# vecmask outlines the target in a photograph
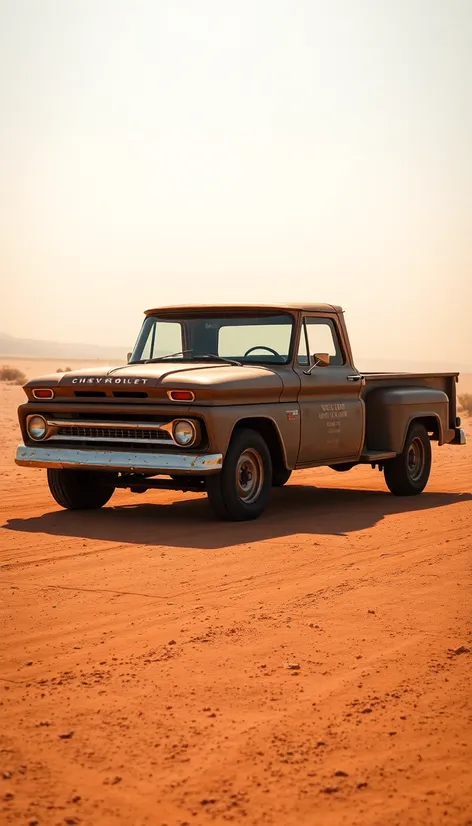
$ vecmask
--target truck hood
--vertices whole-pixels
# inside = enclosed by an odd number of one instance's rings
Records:
[[[118,392],[121,398],[138,393],[160,401],[168,401],[167,390],[192,390],[195,394],[195,403],[211,404],[226,403],[251,403],[279,401],[284,387],[282,375],[271,366],[241,366],[218,363],[197,362],[180,364],[166,362],[143,364],[130,364],[119,367],[106,367],[90,368],[59,374],[55,373],[28,382],[25,389],[28,394],[33,388],[50,387],[55,391],[57,397],[83,397],[85,402],[88,393],[90,400],[99,394],[116,398]]]

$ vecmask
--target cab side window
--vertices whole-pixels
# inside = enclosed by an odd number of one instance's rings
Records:
[[[297,360],[300,365],[307,366],[310,364],[310,358],[316,353],[328,353],[330,356],[330,365],[342,365],[344,361],[342,352],[335,327],[331,319],[323,318],[308,317],[304,319],[301,333]]]

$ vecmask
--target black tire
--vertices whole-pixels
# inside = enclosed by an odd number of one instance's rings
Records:
[[[272,480],[272,487],[281,487],[286,484],[290,477],[291,477],[292,471],[285,468],[282,468],[277,470],[273,469]]]
[[[50,492],[57,503],[64,508],[73,510],[98,509],[107,503],[115,490],[112,474],[103,473],[92,471],[53,469],[47,469],[47,476]]]
[[[394,459],[389,460],[385,463],[384,474],[386,483],[391,493],[397,496],[407,496],[418,495],[424,490],[429,478],[431,467],[431,446],[428,434],[424,426],[418,422],[411,425],[408,431],[403,451]]]
[[[237,430],[233,436],[220,473],[207,476],[206,487],[210,505],[217,517],[228,521],[243,521],[257,519],[267,507],[272,483],[272,463],[268,446],[263,438],[258,432],[249,429]]]
[[[341,463],[341,464],[329,466],[333,471],[340,472],[346,472],[351,470],[355,465],[354,463]]]

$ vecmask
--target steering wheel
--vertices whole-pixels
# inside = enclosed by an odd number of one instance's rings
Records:
[[[263,349],[268,351],[273,355],[279,358],[282,358],[281,354],[280,354],[274,349],[270,347],[263,345],[254,346],[248,349],[244,354],[244,358],[248,356],[252,351]]]

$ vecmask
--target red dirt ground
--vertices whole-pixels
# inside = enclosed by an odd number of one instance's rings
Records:
[[[324,470],[298,472],[284,489],[274,491],[271,508],[259,522],[233,525],[214,522],[204,496],[154,492],[141,496],[119,491],[103,511],[79,514],[61,511],[49,496],[44,471],[20,470],[11,461],[18,438],[15,408],[23,399],[22,388],[0,385],[2,432],[0,438],[0,646],[0,824],[115,826],[174,826],[236,823],[251,826],[472,825],[471,631],[472,421],[467,426],[471,445],[435,449],[433,474],[427,492],[413,500],[393,498],[386,492],[382,475],[362,467],[343,475]]]

